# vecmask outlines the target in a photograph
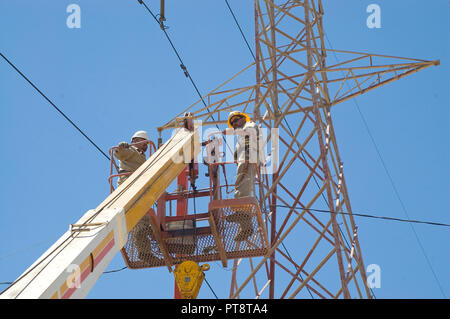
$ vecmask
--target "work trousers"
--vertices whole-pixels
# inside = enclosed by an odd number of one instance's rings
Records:
[[[238,163],[237,168],[235,188],[235,192],[234,197],[237,198],[243,197],[250,196],[254,195],[254,188],[256,175],[256,171],[255,164],[246,162]]]

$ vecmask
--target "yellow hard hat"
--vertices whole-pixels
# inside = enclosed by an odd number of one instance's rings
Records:
[[[245,113],[238,111],[231,111],[228,117],[227,123],[230,128],[234,128],[233,127],[231,124],[231,119],[236,116],[243,116],[246,120],[246,122],[248,122],[250,121],[250,117]]]

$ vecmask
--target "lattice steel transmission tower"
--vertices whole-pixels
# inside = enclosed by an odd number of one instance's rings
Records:
[[[266,0],[254,0],[255,42],[256,61],[195,103],[159,129],[161,131],[179,126],[185,112],[191,112],[194,118],[202,120],[203,126],[224,124],[230,110],[239,110],[249,113],[258,124],[268,132],[265,142],[274,146],[273,132],[278,132],[279,153],[269,153],[271,164],[278,164],[278,169],[271,174],[262,174],[259,180],[259,202],[264,214],[271,247],[264,257],[235,260],[232,269],[229,298],[237,298],[243,294],[276,298],[371,298],[372,294],[367,284],[366,271],[355,223],[331,114],[333,107],[338,104],[433,65],[438,65],[439,61],[429,61],[331,49],[327,47],[323,22],[324,11],[321,0],[284,1]],[[338,54],[341,62],[332,65],[327,59],[332,54]],[[247,83],[250,78],[256,79],[253,83]]]

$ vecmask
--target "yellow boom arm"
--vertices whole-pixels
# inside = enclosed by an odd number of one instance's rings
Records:
[[[82,298],[86,296],[114,256],[125,244],[128,234],[149,209],[182,171],[185,167],[199,152],[198,132],[180,129],[173,137],[162,146],[136,171],[95,209],[89,211],[78,221],[52,246],[9,287],[1,294],[0,298]]]

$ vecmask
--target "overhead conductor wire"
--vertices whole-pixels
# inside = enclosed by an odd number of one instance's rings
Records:
[[[59,112],[70,124],[90,142],[103,156],[109,160],[110,160],[110,158],[92,139],[86,134],[54,103],[26,76],[7,58],[0,52],[0,56],[18,73],[48,102],[52,105],[55,110]]]
[[[411,221],[405,205],[401,198],[396,186],[390,173],[385,162],[377,145],[366,120],[364,116],[356,99],[354,97],[353,100],[364,125],[374,147],[381,162],[383,167],[392,187],[395,194],[401,206],[403,211],[409,222],[409,224],[417,242],[426,261],[438,286],[443,297],[446,298],[444,291],[435,271],[430,261],[413,225],[413,221]],[[326,33],[324,32],[327,41],[333,53],[337,63],[340,63],[328,37]],[[348,82],[346,86],[349,86]]]
[[[160,27],[171,46],[180,63],[180,66],[185,76],[189,79],[195,90],[197,94],[200,98],[204,106],[210,114],[212,113],[210,109],[206,103],[196,84],[193,79],[184,63],[179,53],[169,35],[166,30],[167,27],[161,22],[157,18],[156,16],[143,0],[138,0],[139,3],[142,4],[155,21]],[[224,138],[225,143],[231,152],[232,152],[228,144]],[[213,115],[211,115],[212,121],[216,121]],[[216,123],[216,127],[220,132],[220,129]]]

